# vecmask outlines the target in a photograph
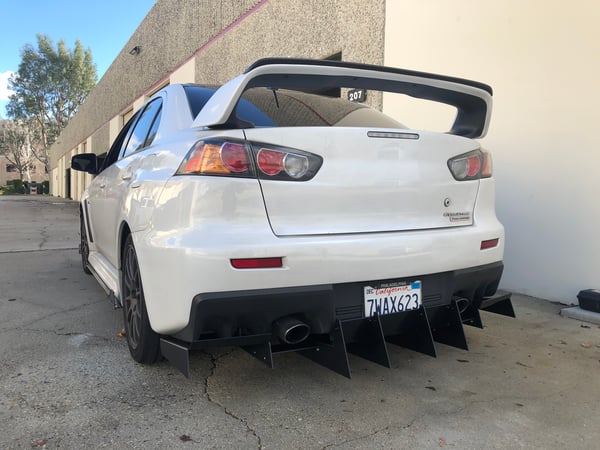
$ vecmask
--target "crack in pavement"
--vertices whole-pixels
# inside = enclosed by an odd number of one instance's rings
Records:
[[[256,431],[249,424],[247,419],[236,415],[220,402],[212,397],[210,393],[210,379],[215,373],[217,368],[217,364],[220,359],[230,355],[236,350],[234,349],[217,357],[211,353],[205,351],[201,351],[205,354],[210,357],[212,366],[210,372],[206,378],[205,377],[204,389],[206,396],[209,402],[215,404],[223,410],[225,414],[233,418],[243,424],[246,428],[246,432],[251,433],[257,440],[258,450],[262,450],[262,440]]]
[[[40,231],[40,234],[42,238],[41,242],[38,245],[39,249],[41,250],[44,245],[45,245],[49,238],[48,232],[47,231],[47,227],[43,227]]]
[[[42,252],[61,251],[65,251],[78,250],[78,247],[62,247],[58,248],[33,249],[21,250],[16,250],[0,251],[0,255],[16,254],[27,253],[37,253]]]
[[[376,430],[368,434],[363,435],[340,442],[336,442],[323,446],[322,450],[328,449],[340,446],[354,442],[364,439],[367,439],[380,433],[386,431],[391,428],[396,426],[393,423],[384,427]],[[398,428],[399,431],[403,431],[408,429],[420,418],[425,415],[420,415],[413,418],[408,424]]]

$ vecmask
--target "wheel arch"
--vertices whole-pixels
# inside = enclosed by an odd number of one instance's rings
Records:
[[[131,230],[127,222],[123,221],[120,226],[119,230],[118,249],[118,268],[119,272],[122,268],[123,253],[127,237],[131,234]]]

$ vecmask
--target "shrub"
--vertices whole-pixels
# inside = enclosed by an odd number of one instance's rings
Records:
[[[13,185],[11,184],[7,184],[6,186],[2,187],[3,195],[12,195],[17,193],[15,190]]]
[[[13,179],[15,180],[11,180],[8,182],[9,186],[12,186],[14,195],[15,194],[24,194],[26,193],[26,189],[24,184],[22,180],[18,179]]]

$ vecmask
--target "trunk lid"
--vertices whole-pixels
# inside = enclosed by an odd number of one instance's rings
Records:
[[[469,139],[453,135],[410,130],[332,127],[287,127],[283,128],[258,128],[245,130],[246,138],[257,148],[255,143],[280,145],[317,154],[323,158],[323,165],[312,180],[302,182],[260,179],[266,212],[274,233],[279,236],[314,235],[401,231],[455,227],[473,225],[473,215],[479,184],[478,180],[458,182],[454,179],[447,165],[449,159],[478,148],[478,144]]]

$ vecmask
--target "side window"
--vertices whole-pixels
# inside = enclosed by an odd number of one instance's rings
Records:
[[[161,105],[152,123],[152,124],[145,141],[143,147],[147,147],[151,145],[154,140],[156,136],[162,113],[162,105]]]
[[[125,145],[128,141],[135,124],[139,116],[139,112],[130,118],[121,130],[107,153],[99,155],[101,162],[102,171],[113,164],[117,161]]]
[[[162,108],[162,99],[158,98],[147,104],[134,127],[132,132],[127,142],[123,155],[125,157],[144,147],[148,146],[155,137],[159,122]],[[147,137],[151,137],[150,142],[149,143]]]

